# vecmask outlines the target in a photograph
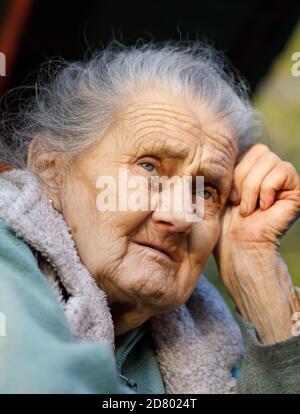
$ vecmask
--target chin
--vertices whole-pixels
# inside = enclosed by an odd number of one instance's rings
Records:
[[[154,310],[154,314],[167,312],[175,309],[182,305],[188,298],[194,288],[194,283],[197,278],[188,263],[178,263],[172,262],[160,256],[155,256],[152,252],[148,253],[147,251],[136,254],[136,251],[126,254],[111,278],[106,278],[99,283],[106,292],[113,302],[124,303],[130,304],[134,306],[144,306]]]
[[[157,266],[154,266],[137,273],[134,278],[131,278],[130,283],[123,287],[137,303],[143,304],[150,307],[155,310],[155,313],[167,312],[173,310],[182,304],[184,300],[184,292],[180,292],[178,281],[179,281],[179,275]]]

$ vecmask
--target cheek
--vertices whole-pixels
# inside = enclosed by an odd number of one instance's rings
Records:
[[[100,216],[99,221],[109,222],[112,230],[117,232],[122,235],[128,235],[135,231],[139,226],[151,212],[149,209],[150,202],[147,184],[147,180],[145,179],[141,182],[137,179],[142,177],[135,177],[125,169],[123,168],[121,173],[114,176],[115,184],[107,187],[104,191],[101,187],[97,189],[97,193],[95,196],[95,204],[97,212]],[[124,176],[124,169],[126,173]]]
[[[96,210],[95,203],[86,203],[83,201],[77,209],[72,209],[72,212],[76,211],[76,214],[69,214],[69,224],[72,230],[73,237],[82,263],[86,266],[90,273],[98,280],[107,274],[115,274],[128,250],[129,242],[129,235],[137,231],[140,222],[144,220],[145,214],[133,212],[100,212]]]
[[[192,260],[194,263],[205,265],[219,237],[221,227],[219,218],[216,217],[209,220],[203,220],[199,223],[195,224],[191,230],[189,244],[190,242],[190,249],[189,249]]]

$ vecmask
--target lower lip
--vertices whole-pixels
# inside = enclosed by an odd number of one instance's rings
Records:
[[[159,256],[170,262],[172,262],[172,259],[167,255],[161,251],[149,246],[144,245],[137,243],[135,243],[139,246],[144,250],[147,250],[148,252],[153,254],[153,253],[157,256]]]

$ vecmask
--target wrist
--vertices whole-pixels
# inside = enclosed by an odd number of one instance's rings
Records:
[[[241,245],[232,246],[231,255],[231,260],[227,261],[231,265],[221,268],[221,274],[224,281],[240,312],[248,321],[254,325],[262,342],[267,344],[282,341],[292,336],[292,330],[293,322],[292,317],[293,313],[300,310],[299,301],[286,266],[276,249],[272,248],[268,245],[252,246],[246,249]]]

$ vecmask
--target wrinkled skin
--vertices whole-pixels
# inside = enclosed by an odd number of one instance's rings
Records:
[[[116,335],[125,332],[141,324],[153,315],[175,309],[187,300],[193,290],[210,254],[214,251],[222,278],[241,311],[255,325],[257,320],[251,318],[252,302],[244,313],[241,298],[245,293],[236,280],[236,269],[242,269],[238,257],[260,245],[263,232],[269,254],[269,266],[273,266],[277,256],[276,245],[283,228],[288,228],[299,212],[299,178],[291,167],[287,173],[293,176],[284,190],[295,190],[296,202],[284,192],[277,211],[274,205],[274,215],[281,218],[276,221],[271,211],[275,199],[267,185],[273,186],[277,176],[276,190],[283,188],[278,182],[279,173],[276,169],[276,177],[266,182],[261,193],[266,201],[265,210],[260,210],[256,204],[261,183],[275,161],[280,164],[280,158],[268,156],[269,167],[260,166],[260,174],[256,174],[253,165],[259,153],[250,147],[251,157],[242,158],[235,169],[238,151],[238,146],[227,125],[204,106],[200,107],[177,97],[171,97],[158,93],[148,94],[134,101],[120,116],[119,122],[105,136],[86,151],[71,159],[65,155],[46,155],[40,162],[44,164],[43,179],[52,184],[52,190],[46,190],[56,209],[62,213],[72,232],[81,260],[107,295],[114,321]],[[96,205],[99,190],[95,185],[100,176],[118,177],[119,168],[126,168],[129,176],[140,175],[149,179],[152,175],[181,176],[205,176],[204,206],[204,218],[198,223],[187,222],[182,213],[174,211],[115,211],[99,212]],[[241,215],[239,203],[247,201],[248,211]],[[266,268],[266,263],[259,265],[253,257],[248,263],[250,267],[253,260],[259,271]],[[229,200],[229,194],[232,186],[238,190],[238,196]],[[249,293],[255,284],[248,274],[242,274],[249,282]],[[256,183],[249,188],[244,184],[246,176]],[[240,241],[249,241],[244,249],[236,249]],[[268,322],[262,321],[261,336],[268,328]],[[225,242],[227,238],[232,241],[233,248]],[[145,247],[150,244],[156,248]],[[285,307],[285,301],[279,305]]]
[[[299,175],[292,164],[282,160],[265,145],[260,143],[252,146],[240,157],[235,168],[230,200],[222,221],[222,230],[214,252],[222,279],[242,315],[254,324],[262,342],[269,344],[287,339],[293,334],[293,325],[294,317],[300,309],[299,297],[296,293],[286,265],[279,253],[280,239],[300,215],[300,184]]]

